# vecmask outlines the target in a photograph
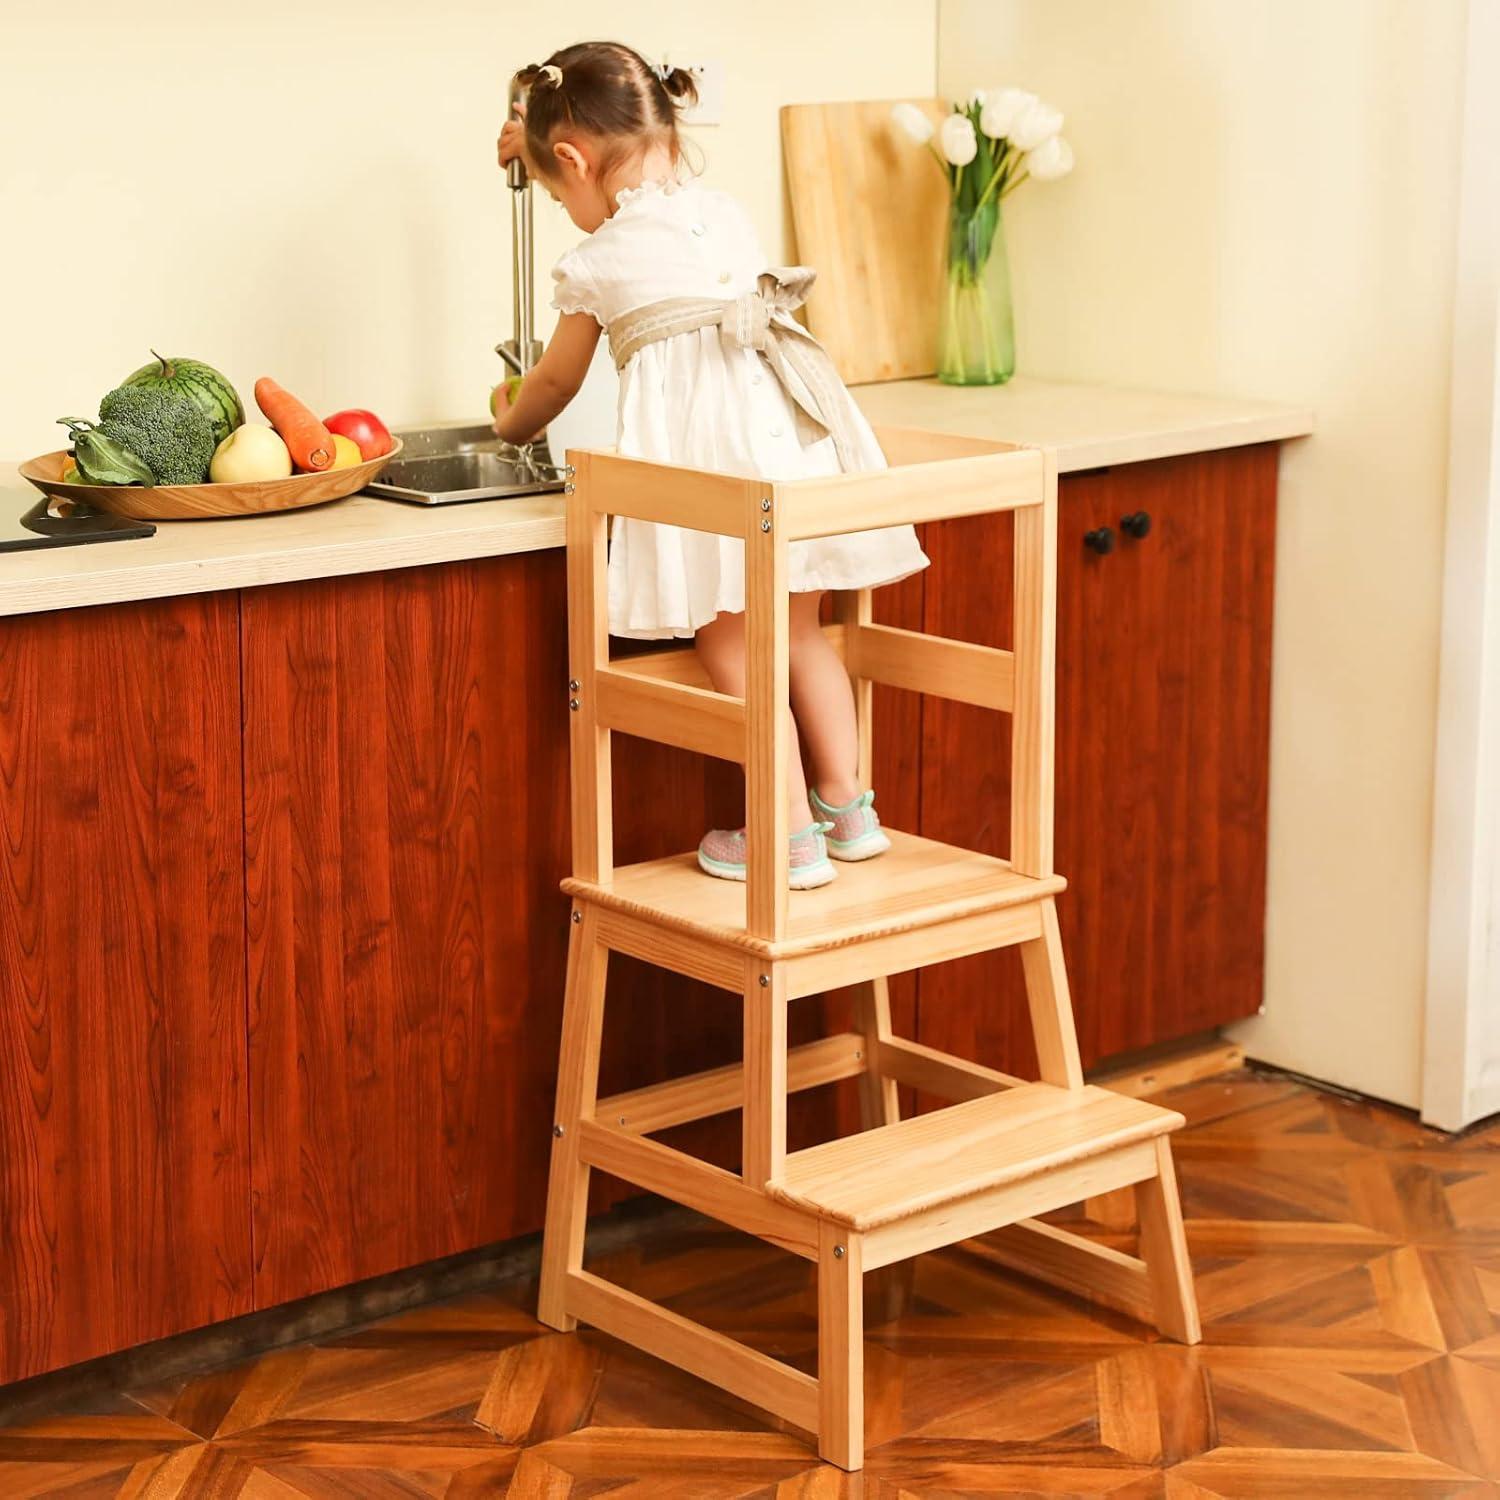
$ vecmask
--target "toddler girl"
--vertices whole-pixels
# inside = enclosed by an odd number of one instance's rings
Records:
[[[805,295],[813,273],[771,269],[748,216],[734,199],[681,178],[677,113],[697,96],[690,73],[651,65],[624,44],[592,42],[566,47],[519,76],[529,90],[523,118],[506,122],[498,144],[501,164],[518,157],[589,238],[561,258],[553,270],[558,329],[512,402],[497,389],[495,431],[511,443],[533,439],[577,393],[602,332],[607,332],[620,374],[618,448],[626,456],[750,477],[789,480],[886,467],[881,448],[822,351],[789,316]],[[806,889],[834,879],[830,858],[862,861],[890,848],[873,808],[873,791],[858,785],[856,708],[845,668],[818,625],[822,590],[867,588],[907,577],[928,564],[910,525],[794,543],[789,547],[791,746],[789,761],[789,885]],[[690,636],[717,691],[740,697],[745,689],[743,542],[719,535],[616,517],[609,556],[609,629],[615,635],[648,639]],[[713,830],[699,844],[698,863],[709,874],[743,881],[747,846],[743,831]],[[768,341],[797,344],[778,359],[760,351]]]

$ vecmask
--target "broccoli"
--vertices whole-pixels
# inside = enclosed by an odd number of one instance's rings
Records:
[[[149,468],[160,484],[196,484],[205,481],[216,445],[212,421],[193,399],[169,388],[125,385],[112,390],[101,400],[99,430],[137,455]]]

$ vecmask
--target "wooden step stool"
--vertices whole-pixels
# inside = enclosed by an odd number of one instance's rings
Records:
[[[816,1433],[821,1456],[849,1470],[863,1461],[863,1272],[980,1233],[1007,1265],[1141,1317],[1185,1343],[1200,1336],[1168,1135],[1184,1122],[1178,1113],[1083,1084],[1054,904],[1065,883],[1052,869],[1055,463],[1041,450],[900,430],[879,433],[892,469],[774,485],[581,450],[568,453],[576,475],[567,501],[573,833],[572,926],[539,1309],[541,1321],[567,1331],[579,1318]],[[832,885],[787,897],[788,544],[801,539],[1004,510],[1015,513],[1013,649],[1006,652],[871,623],[869,591],[839,597],[839,623],[829,627],[856,685],[864,785],[869,781],[871,683],[879,682],[1011,713],[1011,858],[1000,860],[892,830],[892,851],[873,862],[841,865]],[[588,1181],[594,1167],[813,1260],[818,1266],[819,1350],[817,1379],[595,1277],[582,1266]],[[690,649],[610,661],[606,617],[606,527],[609,514],[662,522],[744,539],[748,662],[744,700],[711,691]],[[612,856],[611,731],[631,733],[745,765],[749,880],[743,885],[704,876],[691,853],[615,869]],[[621,952],[743,996],[744,1063],[598,1100],[597,1074],[609,953]],[[892,1034],[886,976],[1010,944],[1021,949],[1042,1081],[1028,1083]],[[790,1092],[850,1077],[862,1079],[863,1132],[788,1155],[785,1100]],[[1033,1216],[1132,1184],[1139,1200],[1140,1259],[1094,1243]],[[650,1139],[666,1127],[736,1109],[742,1110],[743,1168],[738,1176]],[[787,1006],[801,996],[858,985],[857,1030],[787,1051]],[[900,1120],[899,1083],[957,1102],[947,1109]]]

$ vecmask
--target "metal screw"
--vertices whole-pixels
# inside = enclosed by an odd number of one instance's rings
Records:
[[[626,1117],[622,1115],[618,1117],[618,1124],[622,1127],[626,1125]]]
[[[768,987],[770,982],[769,976],[765,974],[761,974],[758,980],[760,987]]]
[[[579,698],[570,698],[569,705],[570,711],[578,712],[581,706]]]
[[[760,503],[761,512],[769,512],[772,507],[772,501],[768,498],[763,498]]]
[[[856,1060],[863,1060],[864,1054],[862,1050],[857,1049],[855,1054]]]
[[[760,528],[763,533],[770,533],[772,526],[770,519],[763,519],[760,524]]]
[[[575,678],[569,678],[568,687],[570,691],[575,693],[579,691],[581,685],[579,680]]]
[[[580,924],[582,919],[581,911],[575,909],[571,915],[571,919],[574,924]]]
[[[842,1259],[845,1254],[845,1247],[841,1245],[834,1245],[833,1254],[836,1259]]]
[[[562,1138],[565,1133],[563,1125],[559,1123],[553,1125],[553,1133],[555,1137]]]
[[[563,472],[566,478],[570,479],[574,477],[576,473],[575,467],[570,463],[566,463],[563,467]]]
[[[563,492],[567,495],[575,494],[575,487],[571,482],[566,482],[563,487]]]

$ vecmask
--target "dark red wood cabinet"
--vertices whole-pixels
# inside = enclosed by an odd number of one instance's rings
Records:
[[[568,907],[557,886],[568,865],[563,555],[553,552],[263,588],[242,594],[246,929],[249,979],[250,1140],[257,1306],[271,1305],[534,1229],[546,1178],[554,1055],[560,1022]]]
[[[0,620],[0,1383],[538,1228],[543,1205],[568,915],[556,885],[568,865],[564,561],[553,551],[189,598]],[[1057,865],[1071,883],[1059,906],[1086,1059],[1190,1034],[1255,1011],[1261,983],[1276,449],[1268,444],[1063,477],[1060,500]],[[1003,854],[1005,725],[978,711],[881,689],[877,696],[877,785],[888,822]],[[741,1021],[729,996],[620,959],[612,966],[605,1071],[611,1089],[728,1061],[736,1055]],[[927,529],[932,569],[876,597],[880,619],[992,644],[1009,595],[1009,522],[992,516]],[[1011,1071],[1031,1066],[1019,982],[999,954],[900,978],[893,993],[900,1028]],[[617,851],[624,860],[691,846],[706,823],[738,816],[736,770],[622,737],[616,758]],[[849,1092],[798,1096],[792,1127],[802,1140],[850,1123]],[[840,996],[798,1003],[798,1037],[840,1021]],[[733,1159],[733,1120],[700,1126],[695,1145]],[[1108,556],[1085,547],[1084,534],[1107,525],[1117,536]],[[1150,531],[1129,536],[1121,518],[1145,512]]]
[[[250,1235],[237,600],[221,594],[0,620],[0,1383],[246,1312],[253,1308]]]
[[[1256,1012],[1262,993],[1277,447],[1262,445],[1065,476],[1060,483],[1057,652],[1056,867],[1069,881],[1059,912],[1084,1063],[1189,1035]],[[989,714],[929,698],[924,700],[920,832],[1003,856],[1007,825],[1007,749]],[[927,970],[919,980],[919,1039],[1013,1072],[1034,1069],[1019,963],[1009,950]],[[925,629],[998,646],[997,624],[1009,615],[1010,519],[995,515],[929,529]],[[1113,550],[1100,553],[1084,539],[1104,527],[1112,531]],[[1145,516],[1145,536],[1133,536],[1123,521]]]

